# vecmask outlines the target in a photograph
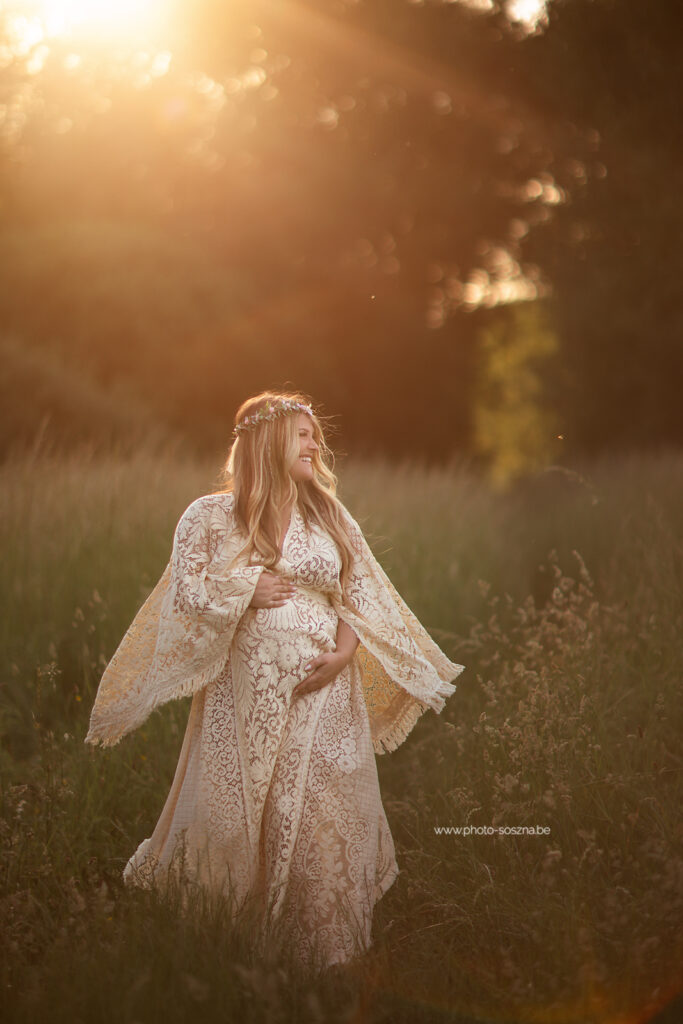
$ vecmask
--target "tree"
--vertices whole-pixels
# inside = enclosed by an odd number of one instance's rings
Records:
[[[679,241],[683,228],[680,97],[683,91],[683,70],[679,50],[680,9],[675,0],[646,4],[632,0],[552,0],[546,32],[519,42],[509,80],[516,96],[533,105],[556,128],[553,141],[554,166],[573,165],[580,188],[574,190],[571,201],[558,207],[552,221],[531,233],[525,241],[526,257],[542,266],[554,285],[554,316],[561,338],[561,360],[566,372],[566,386],[558,397],[576,447],[590,451],[683,442],[683,419],[680,415],[680,382],[683,378],[683,306],[680,300],[681,257]],[[593,132],[592,149],[577,163],[577,136],[589,138]]]
[[[488,460],[490,479],[495,486],[504,487],[518,477],[547,465],[561,454],[562,424],[554,409],[548,402],[547,378],[552,374],[559,345],[557,336],[548,320],[548,310],[539,303],[524,303],[499,309],[480,335],[480,366],[474,412],[474,450]]]
[[[568,198],[576,186],[575,163],[591,140],[577,128],[558,160],[550,144],[556,137],[555,116],[528,86],[520,39],[498,5],[487,15],[459,4],[380,1],[369,3],[200,0],[178,5],[178,18],[146,52],[114,57],[106,48],[74,58],[68,41],[17,58],[2,71],[6,103],[22,112],[5,138],[7,158],[2,182],[6,264],[16,280],[0,306],[2,319],[28,340],[83,356],[101,382],[122,378],[164,413],[183,420],[197,436],[217,441],[227,412],[247,390],[291,381],[342,415],[347,443],[440,457],[471,444],[477,322],[465,312],[491,297],[491,282],[511,283],[499,269],[501,253],[510,255],[533,285],[534,266],[525,258],[559,194]],[[155,245],[178,255],[168,287],[153,286]],[[118,270],[110,269],[109,237],[130,241],[119,248]],[[195,282],[204,260],[213,268],[203,289]],[[41,281],[41,316],[35,310],[36,282]],[[44,249],[45,232],[63,239]],[[424,425],[418,437],[407,409]],[[11,258],[19,244],[24,262]]]

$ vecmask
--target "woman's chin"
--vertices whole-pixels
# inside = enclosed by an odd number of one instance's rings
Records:
[[[313,471],[312,466],[301,465],[303,466],[298,466],[290,473],[295,483],[299,483],[309,481],[313,479]]]

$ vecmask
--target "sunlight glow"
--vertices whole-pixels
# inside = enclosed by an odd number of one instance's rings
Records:
[[[69,34],[75,30],[107,33],[126,34],[131,31],[144,30],[151,28],[159,22],[164,4],[158,0],[118,0],[114,3],[109,0],[43,0],[47,34]]]
[[[546,0],[509,0],[507,7],[507,11],[508,17],[517,22],[521,22],[529,28],[535,28],[538,24],[547,24],[547,5]]]
[[[87,37],[100,42],[114,37],[119,41],[126,39],[131,40],[147,34],[163,24],[167,8],[166,0],[33,0],[33,2],[15,3],[14,8],[22,8],[26,16],[40,23],[45,38]]]
[[[547,5],[550,0],[508,0],[504,8],[509,19],[524,26],[530,30],[534,30],[538,25],[547,24]],[[493,10],[494,6],[492,0],[455,0],[474,10],[489,12]],[[446,3],[454,2],[454,0],[445,0]]]

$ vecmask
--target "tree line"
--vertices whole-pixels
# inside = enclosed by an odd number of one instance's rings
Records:
[[[225,448],[235,408],[247,394],[265,387],[290,385],[307,392],[337,421],[341,449],[443,459],[461,452],[498,467],[501,475],[577,453],[682,442],[677,382],[681,379],[678,224],[680,62],[676,58],[678,12],[673,0],[646,7],[635,0],[552,0],[536,32],[511,21],[503,2],[482,11],[464,3],[324,0],[216,2],[181,3],[145,50],[58,38],[18,46],[9,4],[3,9],[1,239],[5,441],[29,435],[43,412],[56,432],[96,430],[97,408],[113,433],[151,417],[205,449]],[[34,389],[33,408],[21,401],[18,380]]]

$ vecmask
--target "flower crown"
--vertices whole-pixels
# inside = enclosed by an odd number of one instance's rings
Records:
[[[266,421],[272,421],[283,415],[296,412],[301,412],[313,417],[313,411],[310,405],[288,399],[280,399],[275,402],[269,401],[257,412],[242,419],[235,427],[233,432],[236,437],[243,432],[251,430],[260,423]]]

